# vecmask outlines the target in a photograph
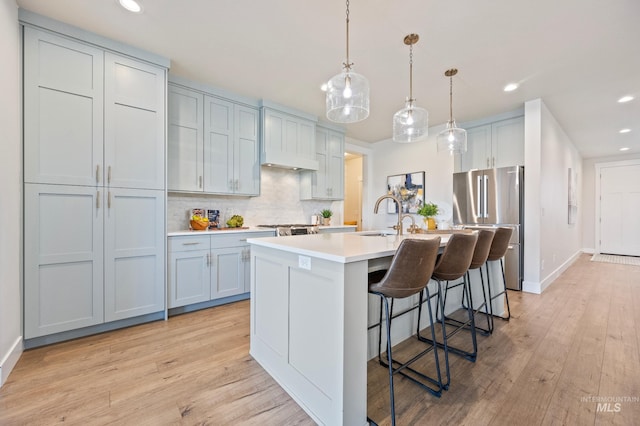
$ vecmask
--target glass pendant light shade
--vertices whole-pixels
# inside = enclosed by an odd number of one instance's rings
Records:
[[[336,75],[330,79],[327,85],[326,98],[326,113],[329,120],[340,123],[351,123],[360,121],[366,119],[369,115],[369,81],[363,76],[345,68],[342,73]]]
[[[409,143],[418,141],[428,136],[428,112],[426,109],[414,106],[412,101],[407,101],[405,107],[394,114],[393,119],[393,141],[400,143]]]
[[[465,129],[457,128],[455,121],[448,121],[447,124],[446,129],[440,132],[437,137],[437,148],[438,152],[448,151],[452,154],[461,154],[466,152],[467,148],[467,133]]]
[[[339,74],[331,78],[327,84],[326,97],[326,116],[331,121],[341,123],[352,123],[364,120],[369,116],[369,107],[370,103],[369,92],[369,82],[365,77],[352,71],[353,64],[349,60],[349,24],[350,20],[349,5],[349,0],[346,0],[346,62],[343,63],[343,71]]]
[[[457,128],[454,118],[453,120],[452,105],[452,77],[457,74],[458,70],[454,68],[445,71],[444,75],[450,79],[450,118],[446,125],[446,128],[437,135],[437,148],[438,152],[448,151],[451,154],[464,154],[467,150],[467,133],[465,129]]]

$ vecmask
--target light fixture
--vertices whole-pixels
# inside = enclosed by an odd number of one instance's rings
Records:
[[[520,86],[516,83],[510,83],[506,85],[503,90],[506,92],[510,92],[515,90]]]
[[[620,151],[624,151],[622,152],[627,151],[631,149],[628,147],[623,147],[618,150]]]
[[[620,103],[625,103],[630,101],[634,99],[634,97],[629,95],[627,95],[622,97],[617,101]]]
[[[142,6],[135,0],[118,0],[120,5],[127,10],[134,13],[138,13],[142,12]]]
[[[437,135],[437,148],[438,152],[447,151],[453,154],[461,154],[466,152],[467,148],[467,133],[465,129],[457,128],[452,112],[452,77],[457,74],[458,70],[454,68],[445,71],[444,75],[450,79],[450,118],[446,125],[446,128]]]
[[[410,34],[404,37],[404,44],[409,46],[410,50],[410,75],[409,96],[406,100],[405,107],[394,114],[393,119],[393,141],[401,143],[411,143],[427,137],[428,133],[428,113],[426,109],[414,106],[415,99],[413,99],[412,90],[413,49],[413,45],[419,41],[419,36],[416,34]]]
[[[631,129],[627,128],[625,128],[618,131],[620,132],[618,133],[623,134],[631,132]]]
[[[327,84],[326,97],[326,114],[328,119],[335,122],[344,123],[352,123],[364,120],[369,116],[369,82],[365,77],[352,71],[353,63],[349,63],[349,0],[346,0],[346,62],[343,63],[343,71],[331,78]]]

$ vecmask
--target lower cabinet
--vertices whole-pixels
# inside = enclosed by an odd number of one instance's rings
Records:
[[[24,301],[25,340],[156,312],[164,311],[164,250],[164,191],[88,187],[64,185],[25,184],[25,211],[24,250],[25,254]]]
[[[246,238],[254,238],[275,236],[272,230],[266,232],[211,234],[188,236],[169,236],[169,249],[168,308],[175,308],[192,304],[248,293],[250,288],[250,248]]]

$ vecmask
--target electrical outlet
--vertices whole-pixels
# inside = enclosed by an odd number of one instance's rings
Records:
[[[303,256],[299,255],[298,258],[298,264],[299,268],[309,270],[311,269],[311,258],[307,256]]]

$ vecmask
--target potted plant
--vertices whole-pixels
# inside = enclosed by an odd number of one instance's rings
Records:
[[[432,230],[436,229],[436,223],[434,218],[438,213],[438,206],[434,203],[430,202],[425,204],[418,210],[417,214],[424,216],[424,220],[428,230]]]
[[[332,217],[332,211],[329,209],[325,209],[320,212],[320,213],[323,218],[323,225],[327,226],[330,225],[331,215]]]

